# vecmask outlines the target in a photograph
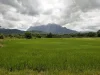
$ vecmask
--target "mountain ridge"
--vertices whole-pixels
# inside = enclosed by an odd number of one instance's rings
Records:
[[[34,27],[32,26],[26,31],[32,31],[37,30],[35,31],[40,31],[48,33],[59,34],[67,34],[76,33],[78,32],[70,29],[65,28],[67,27],[63,27],[57,24],[46,24],[48,25],[35,26]]]
[[[0,28],[0,33],[3,34],[24,34],[25,31],[23,31],[16,29],[10,29]]]

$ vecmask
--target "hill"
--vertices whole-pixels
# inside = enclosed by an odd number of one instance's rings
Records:
[[[65,27],[59,26],[61,25],[53,24],[48,24],[46,25],[36,26],[32,27],[32,26],[27,30],[30,31],[35,31],[33,30],[38,31],[40,31],[48,33],[50,33],[50,32],[54,34],[64,34],[77,33],[77,31],[72,30],[68,29]]]
[[[1,34],[22,34],[26,31],[23,31],[15,29],[7,29],[1,28],[0,31]]]

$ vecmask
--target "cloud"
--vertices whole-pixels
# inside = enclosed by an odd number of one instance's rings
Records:
[[[6,6],[14,7],[17,11],[18,12],[24,14],[35,15],[39,13],[38,8],[39,7],[38,0],[0,0],[0,3],[5,5]]]
[[[64,21],[66,22],[64,26],[65,27],[75,30],[80,31],[96,31],[100,29],[100,21],[99,23],[100,17],[100,1],[98,0],[93,1],[95,0],[81,0],[83,1],[79,0],[75,0],[74,4],[70,7],[72,9],[69,9],[68,13],[70,13],[69,16],[66,17],[69,18],[68,21]]]
[[[55,23],[68,28],[71,29],[79,31],[96,31],[100,29],[100,0],[0,0],[0,25],[4,28],[14,28],[24,30],[28,29],[30,26],[41,25],[51,23]]]
[[[11,1],[13,0],[0,0],[0,25],[4,28],[12,28],[23,29],[23,30],[27,29],[27,27],[31,26],[34,19],[33,15],[34,16],[38,14],[38,11],[37,14],[35,8],[31,9],[32,7],[33,6],[28,6],[29,3],[26,1],[25,3],[24,0],[23,1],[21,0],[22,1],[18,0],[20,1],[15,0]],[[31,1],[32,0],[28,1],[31,2]],[[22,4],[23,3],[25,4]]]
[[[75,0],[75,4],[76,2],[77,6],[79,6],[79,7],[82,11],[86,11],[97,8],[100,8],[100,1],[98,0]]]

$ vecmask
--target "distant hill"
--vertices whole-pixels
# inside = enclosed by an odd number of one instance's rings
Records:
[[[65,27],[59,26],[61,25],[53,24],[49,24],[45,25],[37,26],[32,27],[32,26],[27,30],[30,31],[40,31],[48,33],[50,33],[50,32],[54,34],[64,34],[77,33],[77,31],[72,30],[68,29]]]
[[[6,29],[0,28],[0,33],[3,34],[22,34],[26,31],[23,31],[15,29]]]
[[[27,31],[23,31],[16,29],[8,29],[0,28],[0,34],[23,34]],[[40,31],[29,31],[35,34],[46,34],[44,32]]]

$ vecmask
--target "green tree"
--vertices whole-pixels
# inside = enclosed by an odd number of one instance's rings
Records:
[[[15,36],[12,34],[7,35],[11,38],[13,38]]]
[[[96,33],[94,32],[89,32],[88,34],[87,32],[87,37],[95,37],[96,35]]]
[[[100,37],[100,30],[97,31],[97,36]]]
[[[52,38],[53,36],[52,32],[51,34],[50,32],[49,35],[48,33],[46,37],[48,38]]]
[[[32,39],[32,33],[30,32],[26,32],[24,36],[25,36],[26,39]]]
[[[41,38],[41,35],[40,34],[36,34],[37,39],[38,38]]]
[[[0,34],[0,39],[4,39],[4,35],[2,34]]]

